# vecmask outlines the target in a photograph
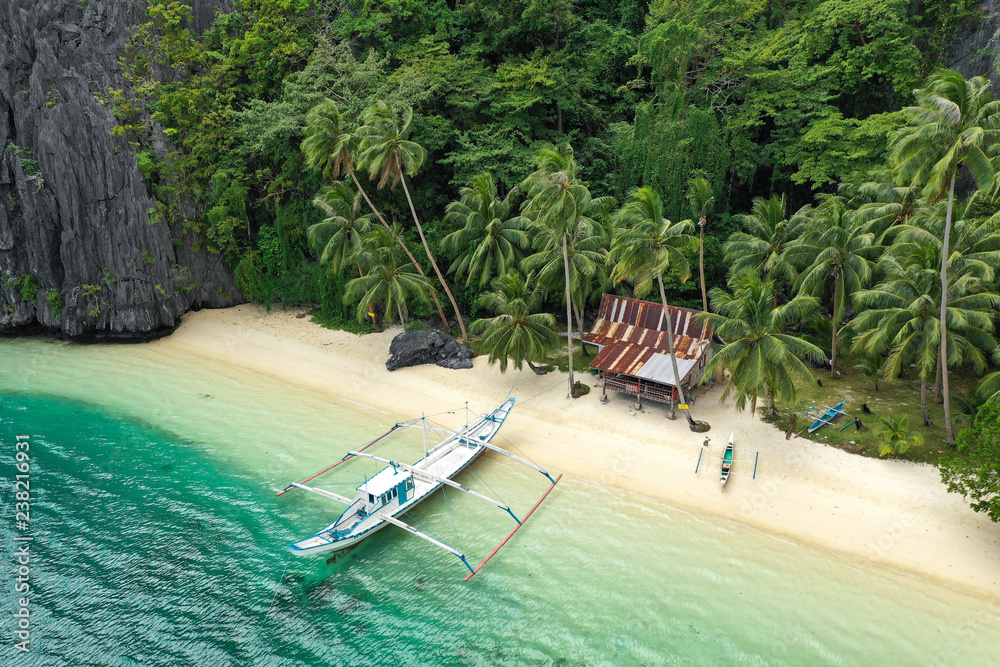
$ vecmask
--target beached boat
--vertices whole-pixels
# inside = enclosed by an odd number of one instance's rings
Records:
[[[721,485],[724,489],[730,475],[733,462],[734,452],[734,430],[731,435],[724,453],[721,468]]]
[[[439,540],[419,531],[399,518],[443,486],[449,486],[486,501],[507,512],[520,526],[522,522],[504,502],[481,494],[451,479],[488,450],[499,453],[541,472],[555,485],[559,478],[554,479],[538,466],[492,444],[491,440],[497,434],[515,403],[515,398],[510,398],[494,411],[475,422],[453,432],[427,429],[448,436],[413,464],[406,464],[365,453],[361,450],[351,451],[339,462],[300,482],[294,482],[278,495],[297,487],[349,505],[337,519],[313,535],[290,544],[291,551],[298,555],[326,554],[350,548],[391,523],[457,556],[475,573],[462,552]],[[389,464],[359,486],[353,499],[326,490],[308,486],[304,483],[353,457],[363,457]],[[395,425],[392,430],[368,444],[366,448],[390,434],[397,428],[416,425],[409,423]]]
[[[822,415],[817,419],[813,423],[808,429],[808,432],[811,433],[823,426],[833,421],[842,414],[847,414],[843,411],[846,401],[842,401],[832,408],[826,408]]]

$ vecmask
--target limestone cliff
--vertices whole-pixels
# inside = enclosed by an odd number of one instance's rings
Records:
[[[219,255],[195,249],[197,239],[182,238],[164,222],[150,223],[150,211],[156,206],[125,138],[111,132],[118,125],[111,108],[94,97],[126,86],[118,66],[131,27],[146,19],[143,0],[3,0],[0,4],[0,334],[43,329],[75,337],[144,338],[171,330],[188,308],[226,306],[238,299],[232,277]],[[218,0],[199,2],[195,21],[208,22]]]
[[[945,57],[945,64],[959,71],[967,78],[983,75],[992,80],[994,91],[1000,93],[1000,74],[997,69],[1000,62],[1000,5],[997,0],[987,0],[974,5],[983,14],[983,20],[979,22],[972,22],[962,27],[961,31],[955,35],[952,45],[947,51]]]

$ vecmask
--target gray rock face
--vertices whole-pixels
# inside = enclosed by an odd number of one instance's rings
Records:
[[[404,332],[396,336],[392,341],[390,347],[390,357],[386,364],[387,369],[392,371],[402,367],[433,363],[449,369],[466,369],[474,367],[470,359],[474,356],[473,350],[463,345],[452,336],[436,331],[425,331],[421,330]]]
[[[962,73],[967,79],[976,76],[985,76],[992,80],[994,93],[1000,93],[1000,77],[997,72],[997,67],[1000,62],[1000,37],[997,32],[1000,28],[1000,2],[996,0],[986,0],[977,4],[976,8],[984,13],[985,19],[977,25],[967,26],[956,36],[952,45],[947,51],[945,57],[946,65]]]
[[[0,5],[0,334],[43,329],[75,337],[145,338],[170,331],[189,308],[229,306],[239,299],[232,277],[218,255],[194,248],[195,242],[162,222],[151,224],[150,212],[156,206],[125,137],[111,134],[118,124],[110,107],[95,98],[127,86],[118,66],[130,28],[146,19],[143,0],[1,0]],[[214,9],[219,0],[205,0],[197,4]]]
[[[201,33],[210,27],[217,13],[228,13],[233,11],[233,0],[194,0],[192,11],[192,29],[196,32]]]

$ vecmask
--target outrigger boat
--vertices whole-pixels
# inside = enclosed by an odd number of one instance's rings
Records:
[[[336,520],[313,535],[290,544],[291,551],[298,555],[324,554],[340,551],[353,546],[391,523],[457,556],[471,570],[470,578],[503,546],[545,498],[562,476],[554,478],[538,466],[491,443],[516,401],[511,397],[498,408],[478,421],[454,432],[427,429],[447,436],[441,443],[426,451],[424,457],[410,465],[362,452],[398,428],[416,426],[413,422],[396,424],[390,431],[357,450],[352,450],[338,462],[300,482],[294,482],[277,494],[300,488],[348,505]],[[416,529],[399,518],[443,486],[452,487],[493,504],[508,513],[518,524],[501,544],[477,568],[472,568],[461,551]],[[507,504],[474,491],[451,479],[488,450],[502,454],[543,474],[552,484],[522,521],[511,510]],[[354,457],[363,457],[388,464],[385,468],[359,486],[353,499],[305,484],[309,481]]]
[[[814,421],[812,425],[808,427],[808,432],[811,433],[823,426],[830,423],[842,414],[848,414],[843,411],[846,401],[842,401],[831,409],[824,406],[814,406],[806,413],[807,415],[816,407],[825,408],[825,410],[821,416]]]
[[[734,450],[734,431],[732,431],[723,458],[721,466],[721,485],[724,489],[730,475],[733,462]]]

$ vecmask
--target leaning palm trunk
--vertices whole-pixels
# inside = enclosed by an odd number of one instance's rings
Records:
[[[526,359],[525,361],[531,371],[537,375],[543,375],[547,373],[547,368],[535,366],[531,361]]]
[[[934,426],[930,419],[927,406],[927,384],[928,384],[926,376],[921,376],[921,408],[925,427],[928,427]]]
[[[574,397],[573,347],[572,334],[572,326],[573,322],[572,311],[571,286],[568,256],[568,248],[566,234],[562,235],[565,279],[567,318],[567,333],[569,376],[568,380],[569,384],[569,393],[567,398]]]
[[[468,336],[463,319],[453,295],[432,254],[423,232],[422,227],[416,214],[406,182],[405,177],[402,172],[402,166],[397,155],[397,164],[399,171],[400,179],[415,223],[422,243],[426,253],[439,280],[452,306],[459,324],[463,342],[468,342]]]
[[[391,232],[392,230],[382,215],[371,201],[355,174],[353,169],[348,170],[358,190],[362,195],[366,202],[386,229]],[[420,265],[409,250],[402,238],[396,238],[397,242],[404,251],[418,272],[423,277],[427,276]],[[432,289],[430,293],[446,331],[449,327],[447,319],[436,295],[436,291]]]
[[[667,328],[667,345],[680,402],[686,418],[689,424],[693,425],[694,421],[690,414],[687,401],[683,390],[682,383],[677,366],[673,343],[674,333],[672,322],[666,300],[664,286],[662,280],[662,275],[658,274],[657,278],[663,311]]]
[[[584,338],[584,329],[581,309],[574,304],[574,309],[576,316],[577,323],[580,336],[581,348],[584,355],[589,358],[589,354],[587,348],[587,344]]]
[[[942,383],[942,361],[940,354],[938,356],[938,361],[936,365],[935,390],[934,402],[939,403],[943,402]]]
[[[776,418],[778,415],[769,386],[765,379],[763,386],[765,397],[766,403],[769,413],[772,418]]]
[[[704,260],[704,231],[706,219],[703,215],[699,220],[699,264],[701,289],[703,304],[703,311],[708,313],[708,306],[707,293],[705,281]]]
[[[942,251],[941,280],[942,292],[940,314],[941,338],[939,355],[942,369],[942,393],[946,433],[948,446],[954,448],[954,437],[951,419],[949,383],[948,374],[947,333],[948,272],[949,245],[952,219],[955,179],[955,172],[953,171],[949,180],[949,195],[946,213],[946,222],[943,236]]]
[[[838,333],[839,324],[843,316],[842,310],[845,296],[844,293],[844,282],[842,272],[839,272],[836,278],[835,287],[834,291],[835,295],[834,310],[831,325],[832,338],[831,345],[831,377],[836,377],[836,368]]]

